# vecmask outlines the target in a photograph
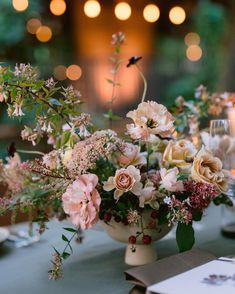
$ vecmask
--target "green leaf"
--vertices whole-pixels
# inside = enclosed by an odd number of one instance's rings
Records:
[[[68,238],[63,234],[62,235],[62,240],[66,242],[69,242]]]
[[[64,227],[63,229],[70,232],[75,232],[73,233],[77,232],[77,230],[73,228],[68,227]]]
[[[226,205],[232,207],[233,205],[233,203],[229,196],[226,195],[226,194],[222,194],[218,196],[213,200],[213,201],[215,205],[225,204]]]
[[[68,258],[68,256],[69,258],[71,254],[67,252],[63,252],[62,255],[62,257],[64,260]]]
[[[194,210],[192,213],[192,219],[195,221],[200,221],[202,217],[203,213],[202,212],[198,210]]]
[[[65,131],[62,136],[61,140],[61,144],[63,145],[67,144],[71,137],[71,132],[69,131]]]
[[[111,79],[106,79],[107,82],[111,84],[115,84],[114,83]]]
[[[189,250],[193,247],[194,243],[195,243],[194,230],[192,226],[192,223],[186,224],[179,222],[177,226],[176,235],[176,239],[179,250],[181,252]]]
[[[51,98],[48,100],[50,104],[57,105],[58,106],[62,106],[62,105],[58,100],[54,98]]]

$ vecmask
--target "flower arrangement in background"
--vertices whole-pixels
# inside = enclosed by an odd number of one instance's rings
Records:
[[[140,222],[145,211],[151,211],[151,222],[147,227],[155,230],[158,224],[177,224],[176,238],[180,251],[190,249],[194,243],[193,221],[200,221],[204,211],[213,200],[217,204],[230,202],[224,194],[227,188],[228,174],[223,170],[221,161],[203,147],[198,148],[189,139],[178,139],[175,135],[175,118],[164,106],[154,101],[145,101],[146,89],[146,80],[141,72],[145,87],[141,102],[136,109],[128,112],[127,117],[131,120],[126,127],[126,136],[120,137],[112,129],[96,130],[88,114],[80,112],[80,93],[71,87],[65,88],[61,87],[52,79],[45,81],[38,79],[37,71],[29,65],[19,64],[13,71],[8,67],[0,67],[0,101],[8,104],[7,112],[10,117],[20,117],[31,111],[35,111],[35,126],[26,126],[21,134],[23,140],[30,141],[34,146],[45,136],[52,149],[50,153],[44,154],[35,150],[35,159],[21,163],[18,154],[21,150],[12,150],[7,164],[0,164],[0,183],[1,191],[0,212],[4,213],[10,210],[15,213],[19,210],[30,211],[31,221],[38,221],[40,234],[46,229],[46,223],[53,215],[61,220],[67,217],[75,227],[63,228],[72,235],[70,238],[63,234],[62,238],[66,245],[63,253],[55,249],[52,269],[49,272],[51,279],[62,277],[61,262],[71,255],[71,241],[83,230],[91,228],[100,220],[108,224],[112,220],[125,226],[134,226]],[[146,245],[152,242],[151,236],[145,233],[146,227],[136,235],[130,235],[128,239],[134,248],[137,239]],[[125,39],[121,32],[113,36],[116,58],[119,58],[120,49]],[[114,59],[114,79],[109,81],[113,86],[114,93],[117,85],[116,72],[120,65],[119,59]],[[115,95],[113,94],[110,103],[111,107],[106,117],[111,121],[116,118],[113,113],[112,105]],[[141,58],[134,57],[129,60],[128,66],[136,66],[141,71],[137,63]],[[180,107],[178,99],[176,111]],[[183,101],[182,107],[187,107]]]
[[[199,134],[201,120],[209,116],[216,117],[220,116],[223,112],[225,110],[232,107],[235,103],[235,93],[223,92],[225,93],[209,93],[204,85],[200,85],[195,91],[194,99],[189,100],[185,100],[182,96],[177,97],[174,104],[171,108],[172,113],[176,116],[176,128],[179,133],[186,131],[192,136],[198,136]]]

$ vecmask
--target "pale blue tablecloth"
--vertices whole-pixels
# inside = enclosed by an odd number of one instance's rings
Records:
[[[73,256],[64,262],[64,279],[55,282],[48,280],[47,271],[50,266],[50,258],[53,251],[52,246],[62,248],[64,244],[61,239],[62,227],[66,224],[51,221],[49,225],[49,230],[42,236],[41,241],[27,248],[16,249],[7,243],[0,249],[0,294],[89,294],[95,293],[96,294],[121,294],[128,293],[132,286],[125,281],[123,271],[129,267],[123,263],[125,245],[112,240],[99,226],[86,232],[83,244],[73,244],[74,252]],[[212,206],[208,211],[204,221],[196,224],[196,246],[207,250],[219,256],[231,254],[235,254],[235,240],[223,238],[220,234],[220,209],[216,208]],[[155,244],[160,258],[176,253],[178,253],[173,230],[169,235]],[[26,227],[26,223],[18,226]]]

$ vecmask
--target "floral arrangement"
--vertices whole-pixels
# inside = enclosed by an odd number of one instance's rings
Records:
[[[209,117],[219,117],[222,113],[228,109],[233,107],[235,103],[235,93],[226,92],[222,93],[210,93],[205,86],[201,85],[195,90],[194,98],[189,100],[181,96],[177,97],[174,104],[171,108],[172,113],[176,116],[176,128],[179,133],[186,131],[193,137],[197,137],[201,128],[200,124],[203,118]]]
[[[176,238],[180,251],[191,249],[194,243],[193,221],[200,221],[205,210],[213,200],[216,204],[225,203],[230,204],[225,194],[227,187],[228,174],[222,167],[220,159],[215,157],[204,147],[197,148],[189,139],[177,138],[175,131],[175,119],[166,107],[154,101],[145,101],[146,81],[137,63],[141,59],[133,56],[129,61],[128,66],[136,66],[140,72],[145,84],[142,100],[136,109],[128,112],[127,116],[130,120],[126,127],[126,135],[120,137],[112,129],[96,130],[91,121],[90,114],[80,113],[81,95],[71,86],[67,88],[61,87],[51,78],[45,81],[39,79],[37,71],[29,65],[21,64],[16,66],[14,70],[9,67],[0,67],[0,101],[6,104],[9,117],[20,117],[34,110],[35,116],[35,124],[24,128],[21,134],[22,139],[29,141],[35,146],[46,137],[47,143],[51,145],[51,151],[46,154],[34,150],[35,159],[22,163],[18,154],[25,151],[19,150],[12,144],[9,149],[9,156],[6,163],[0,162],[0,214],[11,210],[14,215],[20,210],[29,211],[30,221],[38,221],[40,234],[46,229],[46,222],[54,215],[60,220],[68,218],[74,227],[64,228],[71,236],[61,235],[66,245],[63,253],[55,249],[52,269],[49,272],[50,278],[55,279],[62,277],[62,261],[69,257],[72,251],[71,242],[83,230],[91,228],[100,220],[108,224],[112,220],[125,226],[134,226],[141,221],[143,211],[151,211],[151,222],[149,226],[152,230],[156,229],[158,224],[177,224]],[[113,62],[113,79],[108,81],[114,88],[119,85],[116,80],[116,74],[120,66],[120,48],[124,41],[124,34],[118,33],[113,36],[113,44],[115,51]],[[129,242],[134,246],[138,239],[144,244],[152,243],[151,237],[145,233],[146,228],[142,227],[141,233],[129,236]],[[113,113],[112,105],[115,95],[113,94],[110,101],[110,109],[106,115],[110,123],[117,118]]]

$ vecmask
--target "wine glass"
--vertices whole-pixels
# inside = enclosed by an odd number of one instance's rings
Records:
[[[228,237],[235,238],[235,176],[234,178],[235,170],[235,139],[233,130],[235,125],[235,121],[233,121],[226,119],[219,119],[217,120],[211,120],[210,125],[210,136],[209,147],[214,155],[219,158],[223,164],[223,168],[229,172],[231,176],[229,180],[229,188],[226,194],[230,199],[233,203],[234,207],[224,206],[222,208],[222,234]]]

